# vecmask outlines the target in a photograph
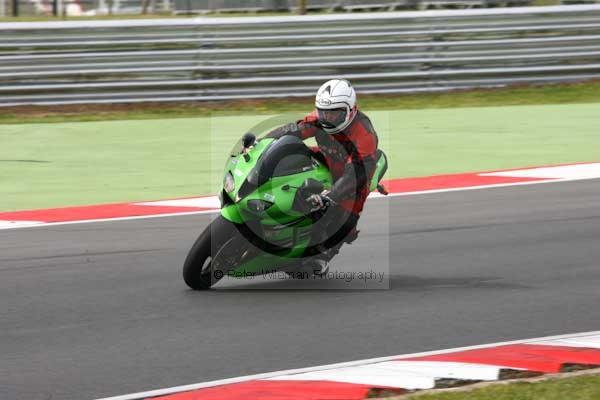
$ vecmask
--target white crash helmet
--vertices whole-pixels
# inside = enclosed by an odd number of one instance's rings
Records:
[[[356,93],[350,82],[344,79],[334,79],[326,82],[318,89],[315,102],[319,123],[326,132],[331,134],[338,133],[350,125],[357,113],[356,100]]]

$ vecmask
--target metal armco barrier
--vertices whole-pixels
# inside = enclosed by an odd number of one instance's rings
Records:
[[[198,18],[159,20],[97,21],[0,24],[0,106],[105,103],[188,101],[311,96],[322,81],[335,77],[345,77],[352,80],[359,93],[398,93],[499,86],[521,83],[537,83],[586,80],[600,77],[600,5],[584,5],[447,11],[403,12],[309,16],[223,18]]]

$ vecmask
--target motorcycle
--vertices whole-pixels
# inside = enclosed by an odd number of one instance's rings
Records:
[[[248,133],[242,137],[227,161],[220,196],[221,208],[220,213],[195,241],[183,265],[183,279],[188,286],[196,291],[209,289],[225,276],[240,278],[279,271],[289,273],[300,267],[302,259],[314,251],[311,240],[322,213],[313,211],[306,199],[313,194],[318,194],[332,187],[333,178],[321,155],[304,144],[302,140],[289,134],[278,139],[268,138],[256,139],[255,135]],[[370,183],[370,191],[377,189],[380,193],[387,194],[380,182],[387,169],[387,158],[383,151],[378,150],[376,168]]]

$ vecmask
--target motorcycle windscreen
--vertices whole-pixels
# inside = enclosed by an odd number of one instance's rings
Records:
[[[256,165],[247,178],[249,183],[256,187],[259,187],[273,177],[286,176],[304,172],[312,169],[315,167],[310,149],[303,143],[301,139],[294,136],[284,136],[273,143],[263,152]]]

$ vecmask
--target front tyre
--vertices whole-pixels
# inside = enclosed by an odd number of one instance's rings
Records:
[[[183,278],[186,284],[191,288],[195,290],[206,290],[218,282],[224,276],[220,271],[214,272],[212,261],[213,256],[219,253],[220,249],[228,243],[235,235],[236,229],[233,223],[219,215],[203,232],[198,238],[192,247],[184,263],[183,270]]]

